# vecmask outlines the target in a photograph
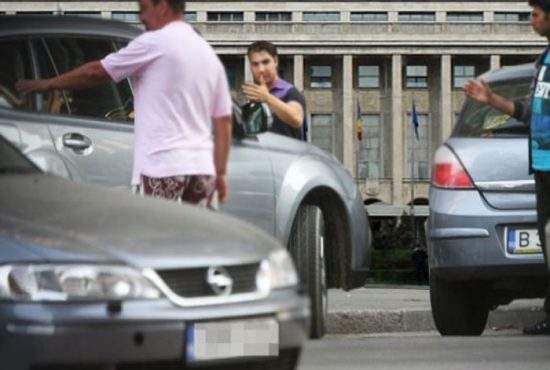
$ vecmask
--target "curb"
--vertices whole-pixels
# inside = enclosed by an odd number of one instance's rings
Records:
[[[327,333],[332,334],[365,334],[376,333],[432,331],[436,330],[430,310],[405,310],[357,310],[329,312],[327,323]],[[514,309],[500,308],[490,312],[487,327],[497,330],[510,329],[521,329],[525,326],[533,324],[543,319],[545,315],[543,311],[540,307],[526,307],[528,308]]]

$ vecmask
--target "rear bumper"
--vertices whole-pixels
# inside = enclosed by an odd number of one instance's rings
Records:
[[[517,276],[530,277],[544,279],[547,275],[542,253],[534,255],[510,255],[505,249],[505,228],[509,226],[536,228],[536,210],[508,211],[496,210],[488,206],[476,190],[465,190],[461,191],[430,188],[430,216],[427,223],[428,250],[430,269],[439,276],[451,280],[463,280],[482,279],[495,280]]]
[[[274,292],[271,298],[262,301],[220,306],[199,307],[190,309],[176,307],[167,300],[144,302],[125,302],[121,314],[109,315],[105,304],[32,304],[0,303],[0,356],[3,366],[12,370],[26,370],[35,366],[80,365],[116,366],[127,363],[143,363],[165,361],[185,365],[185,328],[189,322],[217,320],[239,320],[262,317],[275,317],[279,324],[279,335],[280,351],[299,350],[306,339],[309,318],[308,303],[307,299],[290,291]]]

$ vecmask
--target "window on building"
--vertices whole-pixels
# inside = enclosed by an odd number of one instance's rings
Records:
[[[277,22],[290,22],[291,20],[291,12],[256,12],[255,15],[255,19],[256,21]]]
[[[239,66],[238,66],[234,64],[229,64],[225,66],[226,73],[230,89],[236,89],[237,85],[237,77]]]
[[[388,13],[386,12],[351,12],[350,20],[353,22],[387,22],[388,20]]]
[[[74,12],[68,11],[70,12],[65,11],[64,14],[65,15],[70,15],[82,17],[99,18],[101,18],[102,17],[101,12],[92,12],[94,11],[88,12]]]
[[[380,67],[377,65],[363,65],[358,67],[358,88],[376,88],[380,87]]]
[[[332,154],[334,150],[334,129],[333,114],[311,114],[311,120],[310,135],[312,144]]]
[[[475,66],[469,65],[455,65],[453,69],[453,88],[462,88],[465,82],[475,78]]]
[[[529,22],[530,20],[530,13],[528,12],[495,12],[494,15],[494,21],[497,22]]]
[[[16,14],[29,15],[47,15],[49,16],[59,14],[58,12],[44,11],[17,11]]]
[[[184,17],[186,22],[196,22],[197,20],[197,13],[195,12],[185,12]]]
[[[132,23],[136,23],[140,21],[139,18],[139,13],[135,12],[112,12],[111,18],[115,20]]]
[[[303,15],[303,21],[306,22],[339,22],[340,20],[340,13],[338,12],[304,12]]]
[[[212,22],[242,22],[244,18],[243,13],[244,12],[207,12],[207,21]]]
[[[332,66],[328,66],[314,65],[316,66],[311,66],[310,71],[310,76],[311,82],[310,86],[313,88],[332,88]]]
[[[418,129],[418,139],[417,139],[411,124],[412,120],[411,114],[409,112],[405,124],[407,135],[406,157],[407,159],[407,177],[422,180],[426,180],[430,179],[430,165],[429,130],[428,120],[429,116],[426,114],[417,114],[419,126]],[[412,150],[414,147],[414,167],[413,164],[413,155]]]
[[[435,22],[435,12],[399,12],[398,16],[398,20],[401,22]]]
[[[363,139],[359,142],[358,165],[358,177],[365,179],[379,179],[381,176],[381,144],[382,140],[381,121],[381,116],[378,114],[365,114],[361,116],[363,128]]]
[[[446,18],[448,22],[483,22],[483,13],[481,12],[448,12]]]
[[[426,65],[407,65],[406,68],[406,88],[428,88],[428,83],[427,79],[428,75],[428,69]]]

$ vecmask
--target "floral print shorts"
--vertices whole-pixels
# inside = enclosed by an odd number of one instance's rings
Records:
[[[155,178],[141,175],[140,193],[144,195],[171,200],[181,201],[208,208],[214,208],[213,203],[214,194],[216,187],[216,177],[211,175],[190,175]]]

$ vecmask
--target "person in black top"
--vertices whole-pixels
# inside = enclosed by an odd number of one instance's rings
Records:
[[[273,125],[270,131],[301,140],[306,140],[305,103],[305,98],[293,85],[279,77],[278,72],[278,56],[276,47],[272,43],[265,41],[257,41],[250,45],[247,52],[254,81],[254,83],[246,82],[242,87],[244,92],[248,99],[255,102],[266,103],[270,108],[273,114]]]

